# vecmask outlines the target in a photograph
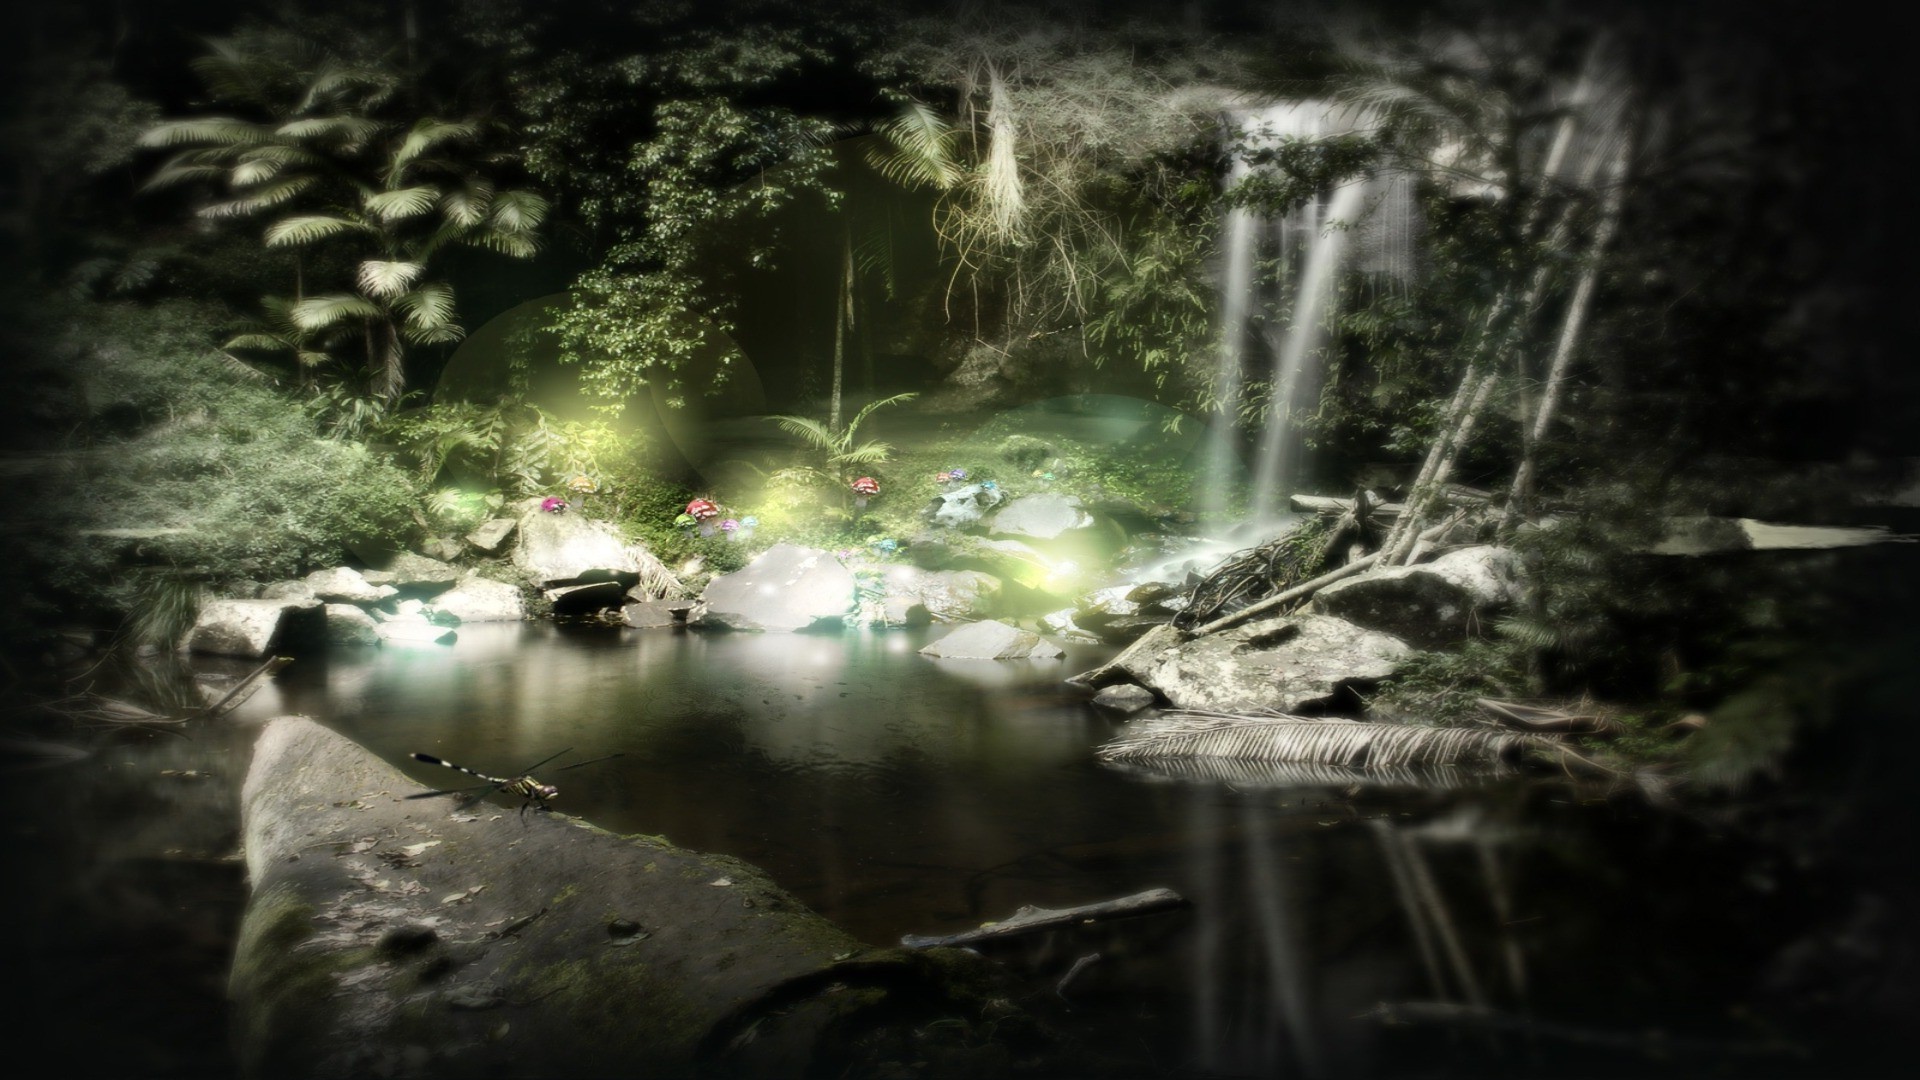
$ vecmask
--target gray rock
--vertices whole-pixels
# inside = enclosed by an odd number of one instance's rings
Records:
[[[465,553],[461,542],[443,538],[431,538],[421,543],[421,552],[431,558],[452,562]]]
[[[1338,617],[1365,628],[1391,634],[1420,648],[1443,648],[1491,627],[1491,620],[1520,600],[1524,591],[1517,557],[1506,548],[1479,546],[1451,552],[1431,562],[1365,573],[1327,586],[1315,595],[1309,610]]]
[[[468,574],[452,589],[435,597],[428,614],[440,621],[451,620],[458,623],[520,621],[526,617],[526,606],[521,590],[511,584]]]
[[[1114,711],[1129,714],[1135,713],[1154,706],[1156,699],[1152,691],[1140,686],[1129,684],[1117,684],[1101,689],[1092,700],[1092,704]]]
[[[887,566],[881,573],[886,621],[891,625],[921,625],[929,621],[956,622],[986,617],[1004,585],[998,577],[981,571],[965,570],[929,571],[906,565]]]
[[[690,625],[720,629],[787,632],[841,624],[857,608],[856,583],[853,573],[827,552],[781,542],[761,554],[742,570],[712,579],[688,620]]]
[[[477,550],[491,554],[496,552],[517,527],[517,520],[510,518],[497,518],[486,521],[465,536],[465,541]]]
[[[1127,668],[1138,673],[1134,681],[1156,692],[1178,708],[1243,713],[1269,709],[1290,713],[1341,705],[1349,692],[1367,687],[1391,675],[1413,650],[1402,640],[1325,614],[1262,619],[1128,659]]]
[[[377,621],[364,609],[354,604],[330,603],[324,606],[326,618],[326,639],[329,643],[357,645],[369,644],[378,645],[381,641]]]
[[[401,592],[423,595],[430,595],[452,587],[458,582],[462,571],[448,563],[409,552],[401,552],[388,561],[381,569],[367,571],[361,576],[372,585],[391,585]]]
[[[307,576],[305,582],[311,594],[327,604],[348,604],[363,605],[374,604],[396,595],[398,590],[391,585],[376,585],[367,581],[359,571],[346,567],[336,567],[312,572]]]
[[[690,600],[643,599],[629,602],[623,606],[623,620],[626,626],[637,628],[662,627],[684,624],[695,602]]]
[[[990,962],[955,951],[935,964],[899,949],[872,949],[811,911],[757,869],[733,858],[689,851],[653,837],[621,837],[560,814],[502,812],[454,815],[434,803],[401,800],[425,785],[313,721],[284,717],[270,722],[258,740],[240,798],[249,891],[230,974],[238,1075],[308,1080],[345,1077],[698,1076],[766,1078],[846,1071],[827,1054],[842,1030],[926,1029],[928,1080],[983,1075],[972,1047],[999,1049],[983,1024],[941,1036],[935,1019],[976,1015],[999,985]],[[423,772],[426,783],[463,782],[456,773]],[[857,1075],[884,1075],[874,1061],[860,1059]],[[1036,1075],[1063,1075],[1060,1064],[1040,1061]]]
[[[1027,658],[1048,659],[1063,656],[1063,650],[1035,634],[1001,622],[990,620],[963,624],[951,632],[919,650],[922,655],[950,659],[1016,659]]]
[[[997,537],[1015,537],[1045,540],[1054,540],[1071,531],[1092,526],[1096,521],[1077,497],[1057,492],[1042,492],[1018,497],[994,514],[990,527],[990,534]]]
[[[646,572],[666,569],[643,548],[626,542],[612,525],[570,512],[550,513],[539,510],[537,500],[524,501],[517,525],[520,540],[513,553],[513,564],[543,589],[595,579],[616,580],[629,585]]]
[[[1003,494],[996,488],[987,488],[980,484],[972,484],[937,495],[922,511],[923,517],[935,526],[950,529],[964,528],[976,525],[983,521],[987,513],[1003,501]]]
[[[190,652],[251,658],[261,658],[285,644],[303,639],[320,639],[324,634],[325,612],[319,600],[217,599],[203,604],[185,640],[185,648]]]
[[[268,584],[261,589],[258,595],[260,599],[302,601],[316,599],[315,593],[310,585],[304,580],[288,580]]]
[[[1091,687],[1103,687],[1125,682],[1139,682],[1146,670],[1158,661],[1159,657],[1180,644],[1184,638],[1171,624],[1163,624],[1151,630],[1103,665],[1065,680],[1070,684]]]

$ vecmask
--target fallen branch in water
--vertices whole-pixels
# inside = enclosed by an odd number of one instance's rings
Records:
[[[1187,906],[1188,900],[1169,889],[1157,888],[1115,899],[1066,909],[1051,909],[1025,905],[1006,920],[984,924],[976,929],[945,936],[905,935],[900,939],[903,946],[914,949],[965,945],[980,941],[1007,938],[1096,922],[1157,913]]]
[[[211,706],[203,710],[203,715],[210,718],[216,717],[228,709],[241,703],[255,691],[262,678],[278,672],[292,662],[291,657],[277,656],[268,659],[243,678],[225,695]]]

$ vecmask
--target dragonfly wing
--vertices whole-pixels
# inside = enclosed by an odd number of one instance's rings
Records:
[[[478,790],[488,790],[499,785],[488,784],[451,789],[442,789],[429,791],[406,796],[405,799],[418,799],[471,792]]]
[[[454,808],[454,812],[463,812],[478,804],[488,796],[505,785],[495,784],[485,787],[461,800]]]
[[[531,774],[536,770],[571,751],[571,748],[567,748],[539,762],[518,771],[514,776],[526,776]]]
[[[624,756],[624,753],[615,753],[562,767],[553,771],[564,771],[592,764],[613,758]]]

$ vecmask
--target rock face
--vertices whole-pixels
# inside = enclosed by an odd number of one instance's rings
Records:
[[[628,602],[623,606],[622,615],[624,625],[636,628],[665,627],[685,624],[688,614],[695,605],[694,600],[642,599]]]
[[[1156,700],[1152,691],[1140,686],[1128,684],[1120,684],[1103,688],[1091,699],[1094,705],[1125,714],[1132,714],[1151,707]]]
[[[1054,492],[1044,492],[1016,498],[994,515],[990,527],[992,536],[1048,540],[1056,539],[1071,531],[1092,526],[1095,520],[1076,496]]]
[[[1064,651],[1035,634],[1004,623],[990,620],[965,624],[919,650],[922,655],[948,659],[1017,659],[1028,658],[1047,659],[1062,656]]]
[[[577,583],[586,578],[621,579],[630,584],[643,570],[642,550],[625,542],[611,525],[579,516],[573,512],[550,513],[539,510],[536,503],[528,503],[518,520],[520,540],[513,554],[513,564],[543,589]]]
[[[1313,599],[1311,611],[1339,617],[1362,627],[1390,634],[1420,648],[1442,648],[1490,628],[1491,620],[1520,599],[1523,591],[1517,558],[1506,548],[1480,546],[1453,551],[1431,562],[1367,573],[1326,586]]]
[[[442,800],[406,801],[403,796],[424,787],[345,738],[301,717],[271,720],[257,744],[240,799],[250,887],[229,982],[239,1069],[248,1078],[609,1076],[769,1078],[808,1075],[951,1077],[996,1075],[1009,1054],[989,1033],[987,993],[1006,993],[990,963],[957,950],[871,949],[813,913],[753,867],[734,859],[688,851],[653,837],[620,837],[555,813],[452,815]],[[950,1027],[904,1045],[880,1032],[921,1028],[939,1017]]]
[[[1264,619],[1169,646],[1173,634],[1150,634],[1135,645],[1150,647],[1125,656],[1126,673],[1179,708],[1229,712],[1250,712],[1265,709],[1294,713],[1341,705],[1349,690],[1367,687],[1390,675],[1413,650],[1399,639],[1324,614]]]
[[[856,607],[856,581],[852,573],[826,552],[781,542],[766,550],[742,570],[712,579],[688,620],[690,625],[720,629],[791,632],[822,626],[838,626]]]
[[[578,616],[605,609],[621,606],[625,591],[618,581],[605,581],[559,587],[544,591],[544,598],[553,605],[553,613],[557,616]]]
[[[323,604],[317,599],[254,600],[216,599],[204,603],[185,642],[186,649],[192,652],[260,659],[281,645],[302,639],[318,640],[325,634],[325,616]]]
[[[432,605],[432,614],[461,623],[519,621],[526,617],[525,603],[520,590],[513,585],[468,574],[451,590],[436,597]]]

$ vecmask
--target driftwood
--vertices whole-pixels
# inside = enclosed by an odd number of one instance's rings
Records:
[[[1375,552],[1326,573],[1188,631],[1188,636],[1200,636],[1236,625],[1254,616],[1311,595],[1327,585],[1358,573],[1374,565],[1381,559],[1383,552]],[[1466,511],[1461,511],[1420,535],[1420,539],[1429,541],[1438,539],[1465,517]]]
[[[1353,510],[1357,500],[1325,496],[1294,494],[1289,499],[1296,511],[1313,512],[1325,517],[1337,517]],[[1404,508],[1403,504],[1384,502],[1371,505],[1371,514],[1382,521],[1390,521],[1397,518]]]
[[[1463,728],[1434,728],[1338,719],[1318,719],[1289,716],[1248,716],[1186,712],[1168,713],[1144,726],[1139,734],[1110,742],[1095,752],[1103,761],[1143,761],[1164,758],[1221,757],[1252,761],[1302,762],[1357,768],[1504,763],[1546,743],[1536,736]]]
[[[268,659],[245,676],[217,701],[205,709],[202,715],[213,718],[242,703],[256,691],[265,679],[293,662],[291,657],[277,656]]]
[[[1482,711],[1509,727],[1519,730],[1543,734],[1589,734],[1616,735],[1622,732],[1624,726],[1610,717],[1592,712],[1578,712],[1500,700],[1480,698],[1475,703]]]
[[[1190,901],[1169,889],[1157,888],[1115,899],[1064,909],[1051,909],[1025,905],[1007,920],[987,923],[973,930],[941,936],[907,934],[900,939],[903,946],[915,949],[969,945],[980,941],[1001,939],[1098,922],[1158,913],[1187,906]]]

